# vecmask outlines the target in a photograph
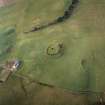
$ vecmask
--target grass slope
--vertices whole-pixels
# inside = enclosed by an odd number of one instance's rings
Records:
[[[105,86],[104,82],[105,76],[104,70],[105,68],[104,64],[105,58],[105,30],[104,31],[105,23],[105,11],[104,13],[105,7],[105,0],[98,1],[100,0],[81,0],[73,15],[70,19],[65,22],[34,33],[25,34],[24,31],[29,30],[35,25],[39,25],[51,21],[57,17],[57,16],[62,15],[64,11],[68,4],[68,0],[42,0],[44,1],[38,0],[34,0],[26,1],[22,0],[17,3],[17,5],[10,7],[9,6],[10,10],[6,8],[0,10],[0,30],[2,30],[0,36],[0,40],[4,39],[3,40],[4,42],[0,41],[0,48],[0,52],[3,52],[6,48],[6,41],[11,45],[12,43],[12,51],[4,53],[5,59],[2,59],[1,62],[5,61],[8,59],[13,59],[18,58],[24,62],[22,67],[17,73],[17,74],[26,76],[35,80],[49,84],[54,85],[61,88],[68,89],[72,91],[86,90],[88,89],[94,91],[101,92],[99,91],[104,91]],[[64,46],[64,53],[61,57],[55,56],[50,56],[46,54],[46,50],[49,45],[57,42],[62,42]],[[8,29],[11,30],[11,26],[14,30],[15,27],[15,32],[9,34],[9,38],[5,33]]]

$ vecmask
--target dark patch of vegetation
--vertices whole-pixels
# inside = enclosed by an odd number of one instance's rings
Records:
[[[105,102],[97,102],[92,105],[105,105]]]
[[[10,52],[11,52],[13,46],[15,35],[15,28],[14,27],[10,27],[6,29],[5,30],[0,32],[0,59],[6,54]]]
[[[10,28],[12,29],[8,29],[4,34],[9,35],[15,32],[15,28]]]

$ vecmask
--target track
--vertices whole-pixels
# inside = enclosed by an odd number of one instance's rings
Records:
[[[72,2],[69,6],[67,10],[66,9],[63,15],[63,16],[56,17],[58,18],[53,21],[49,23],[43,25],[37,26],[36,26],[31,30],[27,32],[24,33],[27,33],[34,32],[47,28],[51,26],[65,21],[70,18],[73,13],[74,9],[76,8],[78,3],[79,3],[79,0],[72,0]]]

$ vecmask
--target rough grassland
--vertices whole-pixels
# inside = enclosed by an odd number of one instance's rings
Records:
[[[16,2],[18,3],[8,7],[4,7],[0,9],[0,62],[3,63],[9,59],[19,59],[23,61],[23,64],[21,68],[15,75],[17,75],[30,78],[30,79],[55,86],[63,89],[67,89],[70,91],[78,91],[89,90],[97,92],[102,92],[105,90],[105,86],[104,82],[105,78],[105,29],[105,0],[81,0],[70,19],[64,22],[39,31],[34,33],[30,33],[26,34],[24,32],[29,30],[36,25],[44,24],[49,22],[59,16],[63,14],[65,9],[67,9],[68,4],[68,0],[23,0]],[[70,94],[61,90],[52,89],[40,86],[32,83],[28,86],[27,83],[21,82],[21,79],[18,77],[13,75],[7,83],[9,85],[4,84],[4,90],[2,92],[3,86],[0,86],[1,90],[0,89],[0,94],[2,94],[0,98],[1,105],[7,105],[5,97],[7,97],[8,101],[11,100],[10,105],[16,105],[16,100],[26,100],[24,101],[19,101],[21,105],[82,105],[81,102],[85,105],[86,101],[84,96],[77,95],[76,101],[73,95]],[[64,51],[62,56],[50,56],[46,54],[46,50],[50,44],[57,42],[63,43]],[[17,96],[13,100],[9,97],[13,97],[13,94]],[[32,98],[35,102],[30,101]],[[11,90],[11,84],[13,88]],[[21,87],[25,87],[25,90]],[[25,95],[29,93],[29,96]],[[25,99],[28,97],[29,100]],[[73,102],[72,98],[75,100]],[[55,99],[58,98],[58,100]]]

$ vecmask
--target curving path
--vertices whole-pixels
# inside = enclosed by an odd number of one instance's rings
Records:
[[[53,25],[66,21],[68,19],[69,19],[73,12],[79,2],[79,0],[72,0],[72,2],[69,6],[67,10],[66,9],[63,15],[64,16],[59,16],[58,18],[51,22],[43,25],[38,26],[40,27],[37,26],[35,27],[31,30],[27,32],[24,33],[26,33],[35,32],[46,28]]]

